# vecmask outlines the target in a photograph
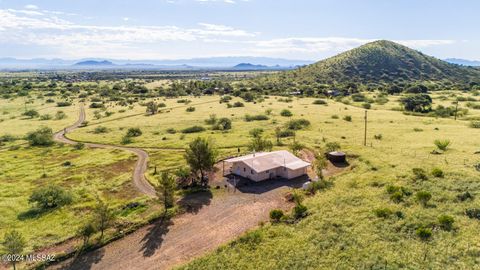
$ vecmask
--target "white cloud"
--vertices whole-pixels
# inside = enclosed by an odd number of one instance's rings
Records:
[[[27,4],[29,5],[25,5],[24,8],[29,9],[35,10],[40,8],[39,7],[35,5],[31,4]]]

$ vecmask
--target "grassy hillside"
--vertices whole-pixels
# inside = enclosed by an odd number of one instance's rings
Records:
[[[280,80],[284,83],[290,83],[306,85],[312,87],[314,83],[331,84],[329,85],[355,83],[360,84],[369,84],[419,82],[435,82],[468,83],[472,81],[480,81],[480,72],[478,69],[451,64],[396,43],[389,41],[382,40],[370,43],[308,66],[303,67],[293,71],[284,72],[266,79],[276,81]]]

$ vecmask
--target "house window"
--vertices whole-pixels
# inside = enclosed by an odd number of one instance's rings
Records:
[[[243,168],[244,172],[246,171],[246,168]]]
[[[251,174],[254,174],[254,172],[255,171],[251,170]]]
[[[267,170],[266,172],[268,175],[269,171],[269,170]]]

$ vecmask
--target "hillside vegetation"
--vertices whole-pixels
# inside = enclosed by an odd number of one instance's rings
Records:
[[[379,85],[396,84],[404,84],[420,82],[427,82],[445,85],[467,85],[480,82],[480,70],[472,67],[466,67],[448,63],[391,41],[382,40],[370,43],[308,66],[302,67],[296,70],[283,72],[272,76],[267,76],[259,80],[261,86],[273,84],[279,87],[292,86],[297,86],[301,88],[317,88],[323,85],[352,88],[361,85],[372,88]]]

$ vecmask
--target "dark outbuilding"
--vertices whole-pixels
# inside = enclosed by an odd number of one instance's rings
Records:
[[[333,163],[346,163],[346,154],[343,152],[336,151],[332,152],[329,152],[327,155],[327,159]]]

